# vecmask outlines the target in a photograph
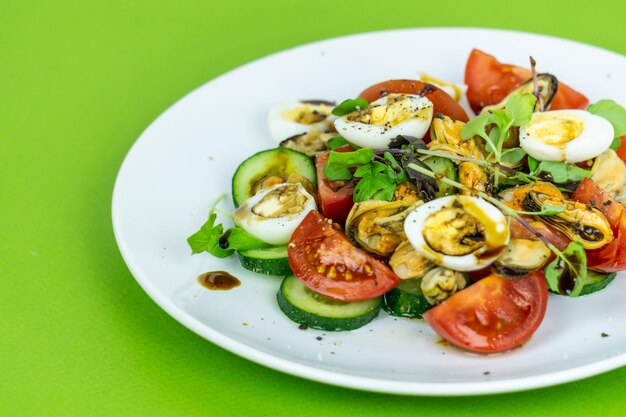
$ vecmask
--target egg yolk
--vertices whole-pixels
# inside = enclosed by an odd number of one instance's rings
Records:
[[[538,113],[533,116],[531,121],[525,128],[527,135],[536,139],[548,145],[564,145],[576,138],[582,133],[584,126],[583,119],[575,115],[563,115],[555,116],[548,113]]]
[[[434,250],[445,255],[458,256],[466,255],[475,251],[483,246],[485,242],[485,233],[483,224],[476,218],[461,208],[455,207],[446,207],[430,215],[424,222],[423,235],[425,240],[430,247]]]
[[[365,109],[351,113],[347,116],[347,120],[371,125],[384,126],[395,126],[409,119],[427,119],[430,111],[430,107],[419,108],[419,103],[417,103],[409,97],[402,95],[389,95],[385,105],[375,105]]]
[[[308,199],[304,194],[300,192],[298,185],[294,184],[292,185],[287,185],[283,187],[279,187],[271,191],[266,195],[252,208],[252,212],[259,216],[267,218],[277,218],[302,212]]]

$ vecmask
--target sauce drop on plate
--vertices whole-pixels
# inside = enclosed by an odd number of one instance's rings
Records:
[[[241,283],[237,278],[224,271],[211,271],[202,274],[198,276],[197,280],[199,284],[206,288],[210,290],[229,290],[236,287],[240,285]]]

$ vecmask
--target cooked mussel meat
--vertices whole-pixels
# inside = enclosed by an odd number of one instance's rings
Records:
[[[550,249],[540,240],[536,240],[516,238],[510,240],[509,244],[504,251],[492,266],[492,270],[497,274],[510,277],[521,277],[540,269],[550,257],[551,253]]]
[[[296,135],[288,138],[280,142],[280,146],[292,149],[304,153],[309,156],[314,157],[328,150],[328,144],[329,140],[338,135],[335,133],[310,132],[304,134]]]
[[[523,201],[523,205],[528,211],[537,212],[542,210],[542,206],[564,207],[564,211],[558,214],[541,216],[541,220],[551,225],[561,231],[573,240],[581,242],[585,249],[597,249],[607,244],[613,240],[613,233],[607,220],[603,214],[597,208],[577,202],[557,198],[541,193],[534,191],[529,191]]]
[[[591,171],[592,173],[591,179],[601,188],[613,197],[623,194],[626,187],[626,164],[622,161],[614,150],[609,149],[596,158]]]
[[[389,260],[389,264],[395,274],[401,279],[421,278],[428,270],[434,266],[430,261],[413,248],[413,247],[407,239],[398,246]]]
[[[556,77],[547,73],[542,73],[537,75],[537,82],[539,93],[543,102],[544,110],[549,109],[551,103],[558,89],[558,81]],[[489,110],[498,109],[503,110],[507,101],[511,95],[517,94],[530,93],[534,93],[534,82],[532,77],[510,93],[500,102],[494,105],[485,107],[481,110],[481,114],[487,114]],[[535,107],[536,111],[540,110],[541,103],[538,99]]]
[[[560,190],[554,185],[550,183],[541,181],[536,181],[536,182],[507,189],[499,194],[499,198],[509,207],[515,210],[519,210],[523,211],[526,210],[523,203],[529,191],[533,191],[558,199],[564,199],[564,197]]]
[[[465,288],[466,284],[466,280],[462,273],[454,270],[441,267],[437,267],[427,272],[423,277],[421,283],[421,289],[424,296],[430,304],[434,305],[442,302],[459,290]]]
[[[422,204],[421,200],[416,202],[402,200],[392,201],[367,200],[355,204],[351,210],[346,221],[346,234],[352,243],[370,252],[383,256],[390,256],[401,242],[406,240],[404,229],[404,220],[412,210]]]

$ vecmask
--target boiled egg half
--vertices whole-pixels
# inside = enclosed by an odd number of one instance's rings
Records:
[[[398,135],[404,135],[422,138],[427,132],[433,118],[433,105],[431,101],[424,97],[418,95],[400,94],[390,94],[373,102],[365,109],[354,111],[337,119],[334,124],[338,133],[350,142],[358,146],[381,150],[388,149],[389,142]]]
[[[409,241],[416,251],[437,265],[459,271],[471,271],[481,269],[493,263],[505,249],[509,241],[509,228],[506,218],[499,209],[484,200],[475,197],[458,195],[444,197],[430,201],[420,206],[408,215],[404,223],[404,230]]]
[[[306,190],[301,183],[281,183],[261,191],[248,199],[234,212],[233,216],[236,224],[254,236],[272,245],[286,245],[295,229],[309,212],[316,209],[315,199]]]
[[[583,110],[557,110],[534,113],[529,123],[520,127],[519,136],[520,146],[532,157],[541,161],[563,161],[569,163],[576,163],[594,158],[601,154],[609,148],[614,138],[614,130],[610,122],[603,118]]]
[[[309,101],[296,101],[278,104],[271,108],[268,117],[269,128],[271,136],[274,141],[279,142],[294,136],[314,132],[325,132],[334,131],[333,123],[336,118],[332,113],[334,106],[333,102],[317,100]]]

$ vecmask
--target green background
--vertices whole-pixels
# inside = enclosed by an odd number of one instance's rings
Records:
[[[0,416],[225,415],[406,415],[453,416],[525,414],[531,416],[623,415],[626,405],[626,367],[579,382],[529,392],[470,398],[401,397],[360,392],[315,383],[270,370],[222,350],[182,327],[154,304],[135,282],[118,252],[111,226],[110,205],[115,176],[126,152],[144,128],[173,102],[193,88],[237,66],[267,54],[307,42],[352,33],[390,28],[428,26],[474,26],[506,28],[550,34],[586,42],[626,54],[626,7],[619,1],[520,2],[418,1],[301,2],[187,1],[0,1]]]

